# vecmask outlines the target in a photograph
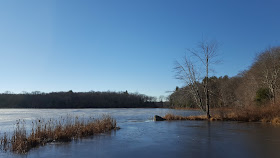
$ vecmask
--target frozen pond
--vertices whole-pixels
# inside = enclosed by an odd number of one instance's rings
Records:
[[[138,158],[147,157],[193,157],[222,158],[226,157],[233,158],[263,157],[280,158],[280,127],[276,127],[269,124],[255,123],[221,122],[195,121],[172,121],[156,122],[152,121],[154,114],[163,115],[169,112],[184,115],[195,115],[201,113],[197,111],[183,110],[157,109],[0,109],[0,123],[1,127],[0,132],[4,132],[11,133],[17,120],[24,119],[27,125],[33,120],[39,118],[55,118],[69,114],[75,116],[90,117],[88,116],[98,117],[104,114],[109,114],[117,120],[117,124],[122,128],[120,130],[93,136],[93,137],[67,143],[53,143],[33,149],[27,155],[18,155],[7,152],[1,152],[0,157],[30,157],[34,158],[41,157],[101,157],[118,158],[129,157]]]

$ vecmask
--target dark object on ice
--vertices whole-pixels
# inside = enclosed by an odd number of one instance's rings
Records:
[[[162,116],[155,115],[154,117],[154,121],[162,121],[167,120],[161,117]]]

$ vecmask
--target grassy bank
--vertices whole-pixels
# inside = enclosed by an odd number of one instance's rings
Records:
[[[275,124],[280,124],[280,107],[278,106],[266,106],[262,107],[250,106],[252,107],[238,108],[224,108],[216,109],[212,110],[212,115],[210,120],[213,121],[236,121],[255,122],[267,122]],[[180,116],[172,114],[166,114],[163,118],[167,120],[207,120],[207,119],[206,115],[190,116]]]
[[[95,134],[100,133],[106,132],[117,128],[116,124],[116,120],[107,115],[105,115],[98,119],[90,118],[86,120],[84,119],[80,119],[77,117],[68,116],[57,119],[42,120],[38,119],[38,120],[32,122],[32,128],[30,133],[28,135],[27,133],[24,121],[18,121],[15,129],[12,136],[8,137],[6,133],[1,139],[1,145],[2,149],[7,150],[17,153],[27,153],[31,149],[38,146],[43,145],[50,142],[65,142],[80,138],[91,136]]]

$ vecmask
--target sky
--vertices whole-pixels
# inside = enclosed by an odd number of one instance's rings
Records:
[[[10,91],[16,93],[36,91],[48,92],[73,90],[74,92],[87,91],[121,91],[136,92],[152,96],[169,95],[169,91],[174,90],[176,86],[182,87],[184,84],[174,78],[174,62],[183,58],[188,48],[197,48],[197,43],[203,39],[215,40],[219,42],[218,56],[222,62],[212,67],[215,71],[212,75],[221,76],[225,75],[234,76],[240,72],[249,68],[257,54],[270,47],[280,45],[280,9],[279,11],[280,1],[276,0],[214,0],[208,1],[200,0],[79,0],[39,1],[35,0],[1,0],[0,6],[0,92]]]

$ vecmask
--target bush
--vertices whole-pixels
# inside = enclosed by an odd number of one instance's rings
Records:
[[[256,93],[256,97],[255,100],[257,103],[257,105],[261,105],[267,102],[271,97],[271,96],[270,92],[268,88],[259,88]]]

